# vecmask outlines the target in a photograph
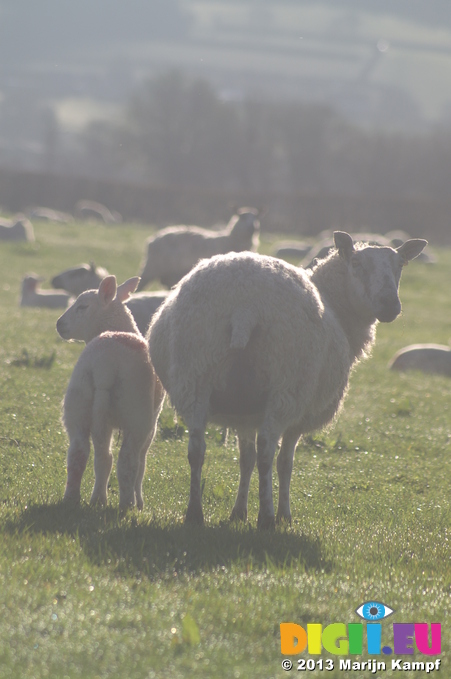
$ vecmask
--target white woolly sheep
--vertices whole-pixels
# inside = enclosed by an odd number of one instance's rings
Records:
[[[102,279],[109,275],[107,270],[101,267],[96,267],[92,261],[90,265],[83,263],[77,266],[65,270],[54,276],[51,280],[51,284],[54,288],[63,289],[76,296],[87,290],[97,289]]]
[[[63,339],[79,339],[88,343],[80,356],[72,374],[64,400],[63,419],[70,441],[67,457],[67,479],[64,501],[79,502],[81,481],[89,457],[91,436],[94,448],[95,483],[90,502],[106,504],[108,480],[112,469],[111,439],[114,428],[122,431],[123,439],[118,458],[117,471],[119,486],[119,502],[121,509],[136,505],[141,510],[143,506],[142,487],[147,451],[153,439],[159,414],[164,400],[164,392],[152,366],[145,340],[139,332],[131,314],[123,303],[139,282],[137,277],[130,279],[117,288],[115,276],[108,276],[101,283],[98,291],[85,291],[57,322],[57,330]]]
[[[200,259],[207,258],[223,253],[257,249],[259,227],[258,210],[250,208],[241,208],[230,220],[226,228],[220,231],[215,231],[193,226],[175,226],[166,228],[160,231],[153,237],[147,240],[147,255],[140,274],[141,280],[137,290],[141,290],[149,283],[154,280],[158,280],[165,286],[169,288],[174,285],[195,266]]]
[[[132,314],[140,332],[144,335],[147,331],[150,322],[154,314],[159,307],[166,299],[169,293],[168,289],[159,291],[149,292],[141,292],[132,294],[126,302],[126,304]]]
[[[307,256],[307,254],[311,251],[312,247],[311,245],[301,241],[286,241],[278,244],[273,253],[274,257],[286,260],[295,260],[299,261]]]
[[[88,200],[79,200],[76,205],[74,212],[76,217],[80,219],[93,219],[102,221],[108,224],[118,223],[122,222],[122,217],[119,212],[110,210],[104,205],[96,201]]]
[[[54,222],[57,223],[66,224],[74,220],[73,216],[69,213],[64,212],[50,208],[42,207],[34,207],[27,211],[30,218],[42,221]]]
[[[13,219],[0,219],[0,240],[11,241],[18,241],[33,242],[35,239],[33,226],[30,220],[23,215],[18,215]]]
[[[451,347],[444,345],[429,343],[431,344],[415,344],[405,347],[397,352],[390,361],[388,367],[392,370],[402,371],[413,370],[442,375],[442,376],[451,377]]]
[[[236,428],[239,436],[241,478],[232,518],[246,519],[249,481],[256,460],[258,469],[260,506],[257,526],[271,528],[275,521],[272,494],[272,464],[278,442],[282,436],[282,444],[277,460],[279,487],[278,521],[291,521],[289,490],[295,448],[301,435],[327,425],[335,416],[345,395],[352,366],[369,352],[374,341],[377,321],[392,322],[401,311],[398,289],[402,266],[419,254],[426,244],[426,240],[410,240],[397,249],[359,244],[355,247],[348,233],[335,232],[335,250],[309,273],[277,259],[250,253],[221,255],[202,262],[180,282],[154,316],[148,334],[150,356],[156,371],[176,410],[183,418],[189,431],[188,457],[191,468],[190,497],[186,517],[187,521],[202,523],[201,472],[206,447],[204,434],[207,420]]]
[[[22,283],[20,306],[58,308],[66,308],[71,298],[70,294],[63,290],[56,290],[52,291],[39,289],[39,284],[46,279],[33,273],[29,273],[23,278]]]

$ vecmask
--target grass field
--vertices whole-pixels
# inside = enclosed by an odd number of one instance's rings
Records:
[[[281,668],[280,622],[310,623],[359,622],[355,609],[373,598],[395,609],[395,615],[382,624],[382,645],[391,643],[393,622],[441,622],[442,630],[441,677],[451,676],[450,630],[451,572],[450,488],[451,470],[451,380],[434,376],[389,373],[385,364],[397,349],[412,342],[447,342],[451,334],[450,291],[451,250],[438,251],[438,265],[409,264],[400,283],[404,313],[392,324],[379,326],[374,355],[353,373],[348,397],[338,421],[327,433],[319,432],[298,445],[292,483],[292,526],[269,533],[256,531],[258,503],[257,474],[252,478],[248,525],[228,524],[239,479],[238,451],[233,431],[224,445],[222,431],[209,427],[204,472],[204,529],[183,525],[189,487],[189,467],[186,457],[187,437],[166,405],[148,460],[144,486],[145,511],[119,516],[117,477],[112,471],[108,509],[90,508],[87,503],[93,483],[92,456],[82,483],[82,505],[74,511],[61,503],[65,482],[66,436],[60,421],[60,403],[82,344],[61,342],[54,327],[59,311],[18,307],[21,275],[29,271],[50,276],[69,265],[93,259],[123,280],[137,273],[147,231],[138,226],[36,224],[36,244],[0,243],[0,679],[65,679],[181,677],[266,679],[290,675]],[[322,659],[333,658],[335,669],[306,671],[311,677],[397,676],[388,656],[372,656],[387,663],[387,671],[378,673],[339,670],[339,657],[323,652]],[[417,652],[404,660],[430,660]],[[354,661],[369,660],[364,656],[348,656]]]

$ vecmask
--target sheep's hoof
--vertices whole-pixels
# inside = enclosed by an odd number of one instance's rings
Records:
[[[241,521],[246,522],[247,520],[247,508],[236,509],[235,507],[234,507],[230,515],[230,519],[228,519],[232,522],[237,521]]]
[[[260,530],[275,530],[275,519],[274,515],[264,515],[259,512],[257,524],[257,528]]]
[[[185,523],[195,524],[200,525],[204,525],[204,519],[202,509],[201,507],[196,507],[188,506],[185,518]]]
[[[95,497],[91,497],[90,502],[90,506],[93,507],[100,506],[98,507],[103,507],[107,505],[107,499],[105,498]]]
[[[276,520],[276,525],[287,526],[291,526],[291,514],[287,515],[285,515],[277,513]]]

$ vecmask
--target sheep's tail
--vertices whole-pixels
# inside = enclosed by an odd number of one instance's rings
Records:
[[[244,349],[247,345],[250,339],[252,332],[256,325],[257,321],[253,314],[245,310],[236,310],[232,316],[231,321],[232,328],[230,346],[231,349]]]

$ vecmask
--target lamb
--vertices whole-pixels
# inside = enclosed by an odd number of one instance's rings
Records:
[[[399,371],[416,370],[428,373],[438,374],[447,377],[451,377],[451,349],[448,345],[432,344],[413,344],[405,347],[396,353],[390,361],[388,365],[389,369]]]
[[[18,214],[14,219],[0,219],[0,240],[33,242],[35,239],[33,226],[30,220],[22,214]]]
[[[64,500],[79,503],[82,478],[90,452],[90,436],[94,446],[95,485],[91,497],[91,504],[107,504],[107,487],[113,460],[110,448],[113,429],[120,429],[124,435],[118,458],[117,471],[119,486],[119,506],[123,509],[137,505],[138,509],[143,509],[142,484],[145,468],[147,451],[154,437],[158,418],[164,399],[164,391],[154,371],[145,342],[124,302],[135,288],[139,280],[136,276],[117,287],[115,276],[108,276],[101,283],[97,292],[93,290],[82,293],[68,310],[58,319],[57,329],[62,339],[79,339],[87,343],[73,371],[63,403],[63,421],[70,440],[67,458],[67,479]]]
[[[33,273],[30,273],[23,277],[22,284],[20,306],[58,308],[66,308],[71,300],[71,295],[63,290],[57,290],[53,291],[39,289],[39,283],[46,279]]]
[[[336,415],[345,397],[351,368],[369,353],[374,342],[377,321],[392,322],[401,311],[398,289],[402,267],[421,252],[427,242],[420,239],[409,240],[397,249],[354,243],[350,234],[334,232],[335,250],[308,273],[281,260],[251,253],[227,254],[202,261],[180,282],[154,316],[148,332],[149,352],[156,371],[176,410],[183,417],[189,432],[188,457],[191,469],[191,485],[186,521],[203,524],[201,500],[201,473],[206,447],[204,434],[207,421],[237,428],[239,441],[241,480],[231,518],[246,519],[249,482],[256,460],[259,474],[259,499],[258,528],[272,528],[275,522],[272,494],[272,464],[278,442],[282,436],[282,444],[277,460],[279,483],[278,521],[291,521],[289,490],[295,448],[301,435],[327,425]]]
[[[165,286],[169,288],[176,284],[179,280],[193,268],[200,259],[207,258],[223,253],[257,249],[259,227],[258,210],[251,208],[241,208],[230,220],[225,229],[219,232],[192,226],[177,226],[169,227],[160,231],[153,237],[147,240],[147,255],[140,274],[141,280],[137,290],[141,292],[148,283],[154,280],[158,280]]]
[[[109,275],[107,269],[100,267],[96,267],[92,261],[90,265],[83,263],[79,265],[65,270],[54,276],[51,280],[51,284],[54,288],[63,289],[71,293],[72,295],[77,296],[86,290],[97,289],[100,283],[105,277]]]

